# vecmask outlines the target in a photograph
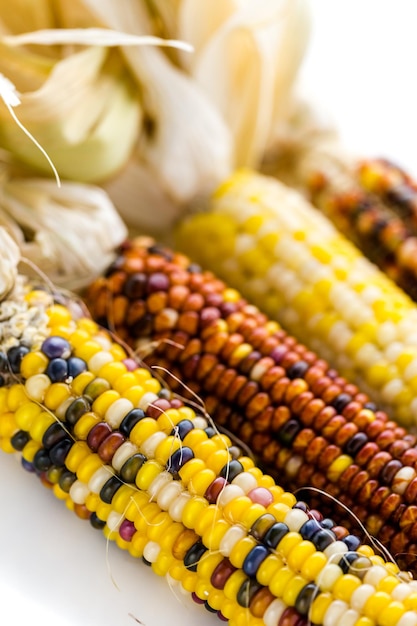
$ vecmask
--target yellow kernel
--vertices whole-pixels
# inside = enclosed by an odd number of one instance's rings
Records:
[[[130,401],[134,406],[139,406],[139,404],[144,394],[144,389],[143,387],[139,385],[134,385],[122,393],[123,397]]]
[[[92,356],[101,351],[102,351],[102,347],[98,342],[88,339],[83,343],[75,347],[74,354],[85,361],[88,362]]]
[[[101,419],[98,415],[93,412],[87,412],[77,421],[74,427],[74,436],[79,440],[86,440],[89,433],[93,426],[101,421]]]
[[[287,514],[291,507],[279,501],[273,503],[267,507],[267,512],[272,514],[278,522],[283,522]]]
[[[282,558],[278,555],[273,554],[269,554],[262,562],[258,569],[256,576],[257,579],[260,584],[265,586],[269,586],[270,582],[277,571],[284,567],[284,562]]]
[[[323,568],[327,563],[327,558],[323,552],[318,551],[307,558],[301,569],[301,574],[305,577],[311,580],[315,580]]]
[[[378,617],[378,622],[379,626],[391,626],[397,624],[397,623],[405,612],[406,610],[402,602],[396,601],[391,601],[387,606],[383,608]]]
[[[234,567],[241,569],[243,565],[245,559],[248,554],[257,544],[256,540],[250,536],[246,536],[236,542],[231,551],[229,558],[230,561]]]
[[[215,480],[216,476],[215,472],[207,468],[206,468],[199,471],[192,476],[189,481],[188,485],[188,489],[190,493],[197,495],[204,496],[205,493],[210,484]]]
[[[412,592],[414,593],[409,594],[403,601],[404,606],[407,610],[411,610],[416,611],[417,609],[417,592]]]
[[[262,505],[258,503],[252,503],[242,514],[240,522],[248,531],[252,527],[255,522],[259,517],[267,512],[266,508]]]
[[[245,471],[249,471],[253,469],[255,465],[255,464],[252,458],[245,456],[239,458],[240,463],[242,464],[244,472]]]
[[[128,389],[133,386],[137,385],[137,379],[134,373],[128,371],[121,374],[114,382],[113,387],[117,392],[121,394]]]
[[[65,460],[65,464],[68,470],[76,473],[79,465],[86,458],[92,454],[89,448],[85,442],[81,441],[76,441],[71,448],[68,453]]]
[[[337,482],[342,473],[353,463],[353,459],[348,455],[342,454],[331,463],[327,470],[327,475],[328,479],[332,482]]]
[[[287,556],[287,562],[289,567],[295,571],[301,571],[303,565],[308,557],[309,557],[316,552],[316,547],[311,541],[303,540],[291,550]]]
[[[216,566],[223,560],[223,556],[219,553],[215,554],[211,554],[208,552],[201,557],[198,563],[197,568],[197,573],[200,578],[209,580]]]
[[[157,379],[155,378],[151,378],[147,380],[146,380],[144,384],[145,392],[148,393],[153,393],[157,394],[159,393],[161,389],[161,385]]]
[[[136,520],[141,516],[143,507],[149,502],[149,497],[146,493],[137,491],[133,489],[129,504],[126,508],[125,513],[125,517],[131,521],[135,522],[136,527]]]
[[[135,481],[138,488],[143,491],[147,490],[154,479],[161,473],[162,469],[160,464],[153,460],[149,460],[144,463],[137,473]]]
[[[290,531],[284,536],[278,544],[277,550],[282,556],[287,557],[293,549],[303,541],[302,536],[298,532]]]
[[[17,429],[16,427],[15,414],[14,412],[5,412],[0,415],[0,437],[5,438],[11,438]]]
[[[219,521],[222,517],[220,509],[215,505],[210,505],[203,510],[201,515],[196,520],[194,530],[200,537],[203,536],[207,529],[211,527]]]
[[[311,621],[311,623],[318,624],[322,624],[324,619],[325,614],[329,606],[333,600],[333,595],[329,592],[320,592],[314,599],[311,605],[309,613],[309,618]]]
[[[55,411],[71,394],[69,387],[64,383],[59,382],[55,383],[52,383],[45,392],[44,401],[45,406],[52,411]]]
[[[202,540],[205,546],[210,550],[215,551],[219,550],[220,543],[224,535],[231,526],[224,520],[220,519],[213,527],[207,529],[203,535]]]
[[[28,378],[33,375],[43,373],[46,369],[50,360],[41,352],[30,352],[25,354],[21,361],[20,370],[21,375],[25,378]]]
[[[77,477],[80,481],[87,484],[93,475],[99,468],[103,466],[103,462],[100,458],[97,453],[92,453],[84,458],[79,464],[76,471]]]
[[[9,389],[8,397],[7,400],[10,411],[15,411],[21,406],[28,402],[28,397],[24,386],[20,384],[13,384]]]
[[[122,363],[117,361],[113,361],[105,364],[100,369],[98,375],[100,378],[104,378],[106,380],[113,386],[118,378],[126,373],[126,366]]]
[[[120,398],[120,394],[113,390],[114,389],[110,389],[105,391],[97,397],[94,401],[92,406],[92,410],[102,417],[104,416],[108,409],[114,402]]]
[[[282,597],[284,603],[288,606],[294,606],[298,595],[301,590],[308,582],[306,579],[299,575],[295,575],[291,580],[285,587]]]
[[[369,546],[365,544],[361,544],[356,550],[358,553],[369,558],[375,556],[374,550]]]
[[[204,430],[197,429],[193,429],[187,433],[183,440],[184,445],[190,447],[193,451],[197,446],[198,444],[208,439],[208,437]]]
[[[160,541],[161,549],[171,552],[173,546],[175,542],[183,531],[183,527],[181,523],[177,522],[172,522],[171,526],[167,529]]]
[[[77,327],[87,331],[90,335],[98,334],[99,328],[96,322],[95,322],[91,319],[86,317],[80,318],[82,319],[77,320]]]
[[[121,361],[127,357],[126,353],[124,349],[119,345],[113,342],[109,350],[109,351],[113,356],[116,361]]]
[[[287,584],[294,578],[295,574],[291,569],[285,566],[278,570],[275,574],[269,584],[269,588],[272,594],[278,598],[282,598],[283,592]]]
[[[366,602],[363,608],[363,613],[368,617],[376,621],[378,618],[380,612],[385,608],[386,608],[391,601],[391,597],[387,592],[377,591],[371,595]]]
[[[206,460],[207,466],[218,474],[223,467],[230,461],[230,455],[228,451],[224,449],[220,449],[215,452]]]
[[[93,493],[89,493],[86,498],[85,504],[89,511],[94,512],[96,512],[98,506],[100,502],[100,499],[99,494]]]
[[[190,460],[181,467],[178,473],[183,483],[187,485],[193,476],[202,470],[206,467],[204,462],[200,459],[193,458]]]
[[[176,436],[168,436],[158,444],[155,450],[154,457],[157,461],[163,465],[165,465],[172,454],[182,446],[181,442]]]
[[[189,499],[184,507],[182,514],[182,522],[186,528],[194,529],[198,518],[209,505],[206,499],[199,497],[195,497],[190,499]]]
[[[225,520],[232,524],[240,522],[245,512],[252,506],[253,502],[249,497],[245,496],[240,496],[235,498],[228,503],[223,507],[223,515]]]
[[[35,455],[37,451],[41,448],[41,444],[37,442],[31,440],[27,442],[22,451],[22,455],[24,459],[30,463],[32,463]]]
[[[71,383],[70,387],[73,394],[77,396],[83,394],[84,390],[89,383],[96,377],[92,372],[86,371],[79,374]]]
[[[64,326],[69,324],[72,320],[72,316],[69,310],[65,307],[58,304],[54,304],[47,309],[48,321],[48,326]]]
[[[43,436],[45,432],[49,426],[57,421],[55,417],[50,413],[43,410],[37,417],[32,424],[29,430],[30,437],[35,441],[41,443]]]
[[[68,493],[62,490],[58,483],[53,485],[52,490],[54,494],[55,497],[60,500],[66,500],[68,497]]]
[[[145,547],[148,542],[146,535],[142,535],[137,532],[133,535],[131,542],[132,546],[134,550],[138,555],[142,556]]]
[[[359,587],[361,583],[360,579],[355,576],[348,574],[344,574],[336,581],[332,589],[332,592],[335,598],[349,603],[352,593]]]
[[[179,411],[175,409],[170,408],[159,416],[157,419],[158,426],[161,431],[168,433],[170,433],[177,423],[183,419]]]
[[[208,439],[204,440],[197,444],[194,450],[195,457],[205,460],[207,459],[219,449],[215,442],[208,438]]]
[[[11,454],[15,452],[15,450],[11,443],[10,438],[8,437],[1,437],[0,435],[0,449],[4,452],[8,454]]]
[[[237,595],[240,588],[243,583],[247,578],[244,572],[240,570],[237,570],[228,578],[224,587],[224,594],[227,599],[236,602]]]
[[[163,536],[168,529],[172,523],[172,521],[168,513],[164,511],[162,511],[153,518],[152,522],[149,526],[148,531],[148,538],[152,541],[154,541],[160,544],[161,537]]]

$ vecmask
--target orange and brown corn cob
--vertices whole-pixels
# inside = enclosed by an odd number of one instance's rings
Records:
[[[325,491],[345,504],[394,555],[407,553],[407,566],[415,568],[417,549],[417,439],[390,420],[355,385],[350,383],[295,339],[210,273],[203,271],[186,257],[144,239],[137,239],[126,244],[106,275],[91,285],[86,295],[86,302],[96,320],[111,329],[132,347],[143,351],[147,364],[168,370],[156,369],[178,393],[186,395],[186,385],[202,399],[208,411],[219,425],[228,429],[251,447],[265,468],[291,490],[311,486]],[[328,508],[336,513],[333,503]]]
[[[383,159],[375,159],[362,161],[355,170],[343,172],[312,171],[306,184],[307,192],[312,203],[329,217],[331,221],[392,279],[408,293],[413,299],[417,301],[417,185],[407,173],[399,167]]]

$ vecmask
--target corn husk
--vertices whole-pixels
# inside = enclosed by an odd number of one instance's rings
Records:
[[[101,188],[77,183],[64,182],[59,189],[53,180],[24,178],[18,177],[3,180],[0,190],[0,225],[4,226],[19,248],[22,257],[21,272],[27,275],[46,275],[54,284],[70,289],[78,289],[89,283],[93,278],[106,268],[113,258],[114,249],[125,239],[128,231],[105,192]]]
[[[18,269],[18,265],[20,258],[20,252],[18,247],[5,228],[0,226],[0,302],[10,293],[14,286],[17,277]]]

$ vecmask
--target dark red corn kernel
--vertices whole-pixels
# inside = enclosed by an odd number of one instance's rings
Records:
[[[110,425],[105,422],[99,422],[93,426],[87,436],[87,444],[93,452],[97,452],[101,444],[112,432]]]
[[[206,491],[204,496],[210,504],[215,504],[220,493],[224,488],[228,484],[225,478],[218,477],[210,484]]]
[[[211,576],[210,581],[213,587],[217,589],[223,589],[228,579],[236,570],[236,569],[230,562],[228,558],[224,558],[215,568]]]
[[[109,435],[102,440],[97,450],[97,452],[101,459],[106,463],[110,463],[113,456],[116,451],[125,441],[125,437],[119,432],[115,431],[110,433]]]

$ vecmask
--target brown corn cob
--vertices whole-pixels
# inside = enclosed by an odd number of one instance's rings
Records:
[[[416,438],[394,423],[370,401],[368,397],[291,336],[210,273],[203,271],[182,254],[175,253],[147,239],[138,239],[126,244],[106,275],[91,285],[86,295],[86,302],[97,321],[113,330],[126,342],[135,348],[150,352],[145,358],[148,364],[167,368],[174,376],[166,375],[169,384],[182,394],[186,394],[183,383],[200,396],[214,419],[249,444],[265,468],[290,490],[310,486],[320,489],[337,498],[363,522],[369,532],[374,535],[395,555],[406,555],[407,567],[416,569],[417,537],[417,455]],[[325,500],[320,502],[336,515],[334,504]],[[348,525],[352,520],[339,513],[339,519]]]

